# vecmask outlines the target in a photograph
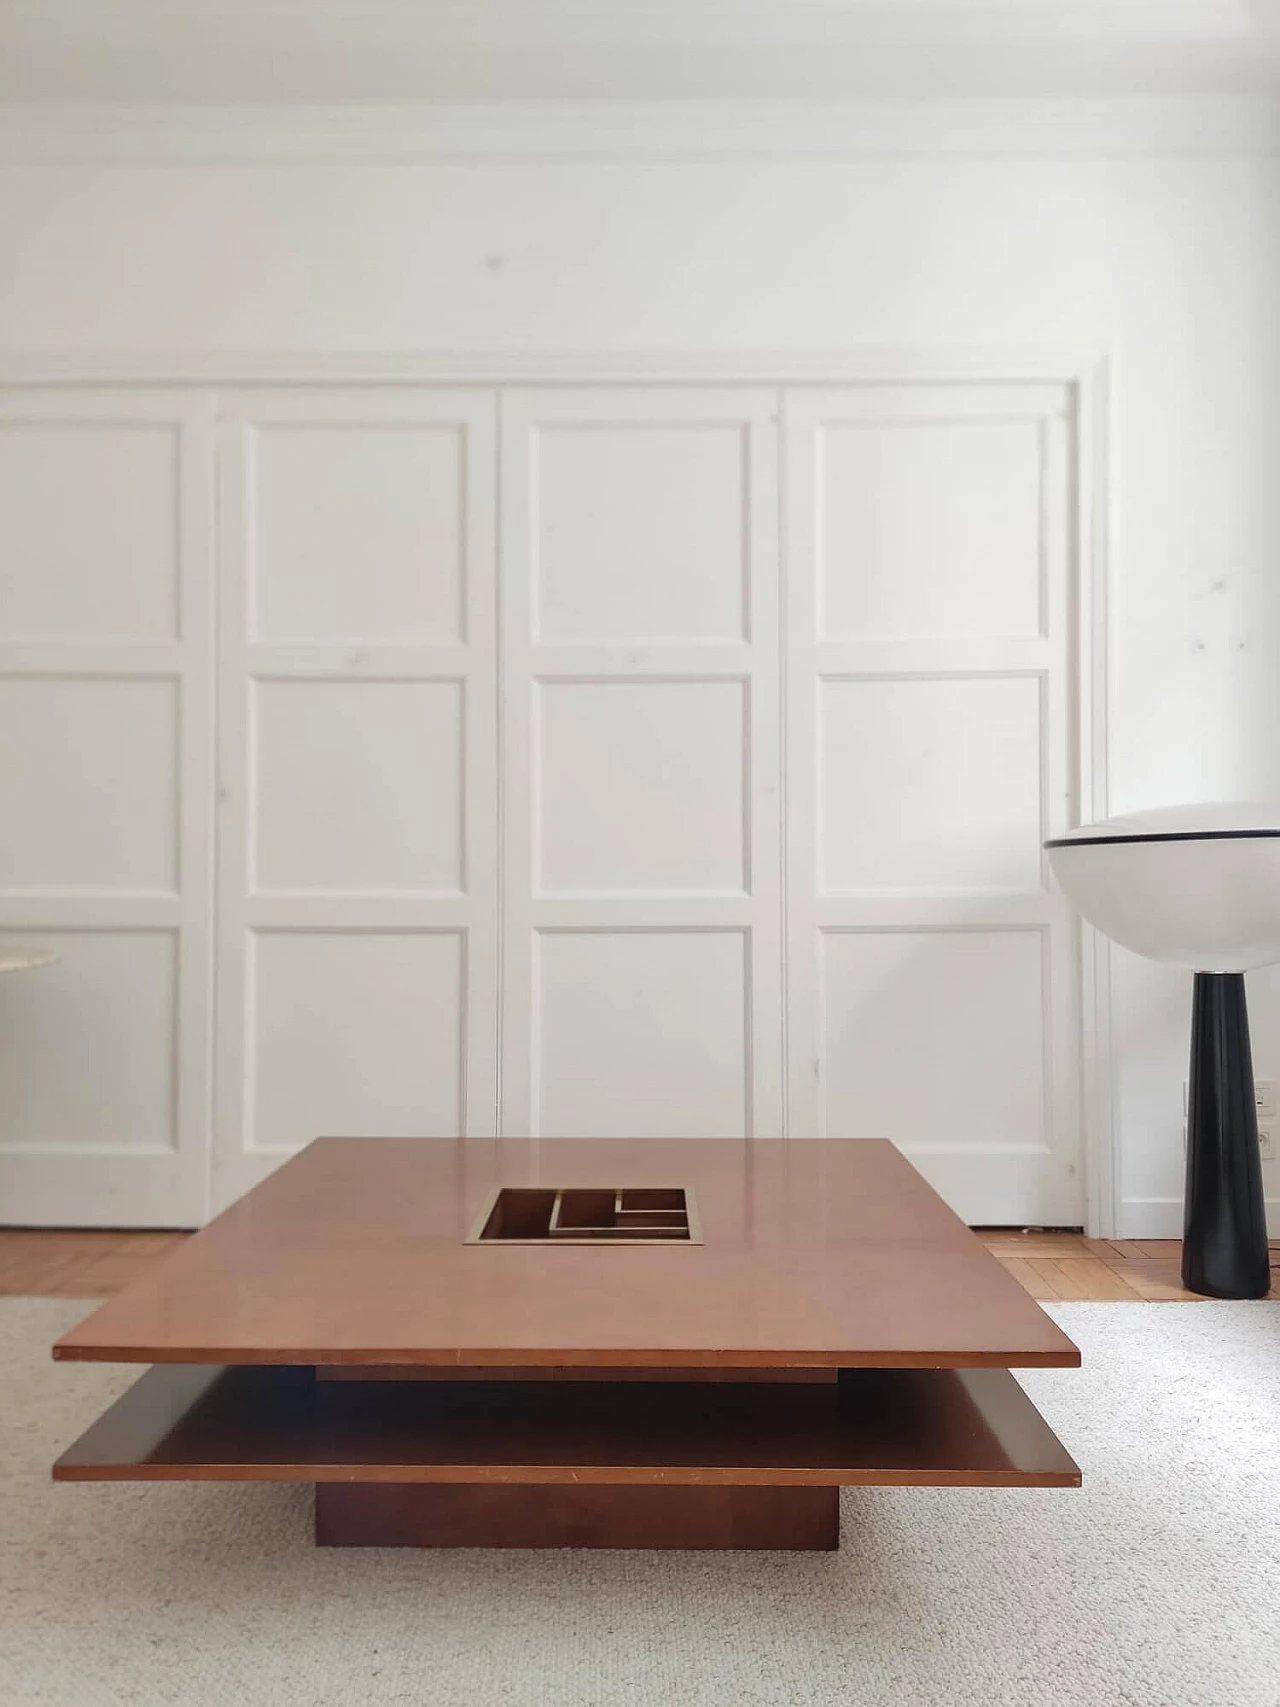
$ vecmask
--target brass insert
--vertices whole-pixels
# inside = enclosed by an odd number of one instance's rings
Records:
[[[466,1243],[572,1244],[576,1245],[699,1244],[703,1242],[693,1192],[688,1188],[616,1187],[500,1187],[486,1199]]]

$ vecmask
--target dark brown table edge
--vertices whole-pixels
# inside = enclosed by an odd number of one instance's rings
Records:
[[[371,1366],[571,1368],[803,1369],[880,1368],[910,1369],[1019,1368],[1078,1368],[1082,1361],[1078,1346],[1065,1351],[997,1350],[879,1350],[719,1352],[714,1355],[668,1348],[623,1348],[585,1352],[580,1348],[476,1348],[444,1351],[407,1347],[283,1348],[233,1346],[67,1345],[65,1336],[52,1347],[53,1360],[126,1364],[191,1364],[321,1366]]]

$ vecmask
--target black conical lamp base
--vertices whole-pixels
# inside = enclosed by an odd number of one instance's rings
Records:
[[[1243,973],[1200,973],[1195,974],[1188,1109],[1185,1211],[1182,1271],[1183,1286],[1203,1295],[1229,1300],[1265,1297],[1271,1284],[1252,1063]]]

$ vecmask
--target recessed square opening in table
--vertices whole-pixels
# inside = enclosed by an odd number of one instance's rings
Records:
[[[702,1244],[701,1232],[692,1191],[687,1188],[611,1187],[501,1187],[485,1202],[467,1243],[598,1244]]]

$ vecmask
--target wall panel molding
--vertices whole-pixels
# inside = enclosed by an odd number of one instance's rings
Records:
[[[502,399],[501,664],[503,703],[503,1133],[532,1136],[583,1120],[599,1136],[632,1131],[616,1087],[630,1081],[656,1132],[722,1135],[781,1133],[781,927],[776,395],[771,389],[666,386],[508,389]],[[568,639],[556,628],[556,590],[583,580],[596,631]],[[573,966],[597,986],[582,1012]],[[580,1059],[570,1058],[566,1036],[582,1033]]]
[[[60,956],[55,966],[13,975],[0,990],[0,1121],[0,1215],[19,1224],[160,1225],[198,1224],[208,1213],[212,973],[213,398],[205,391],[126,387],[7,390],[0,395],[0,457],[14,481],[4,501],[10,598],[0,600],[0,691],[17,690],[3,724],[9,809],[0,883],[0,930],[6,941],[48,947]]]
[[[841,1136],[902,1121],[894,1137],[965,1216],[1000,1222],[1072,1223],[1082,1217],[1078,925],[1050,879],[1040,842],[1079,810],[1077,622],[1076,397],[1071,384],[1021,386],[975,381],[944,386],[793,387],[785,392],[787,652],[789,1131]],[[945,1068],[954,1035],[968,1025],[966,1048]],[[1010,948],[1038,939],[1038,964]],[[1022,1022],[1035,1011],[1037,1044]]]
[[[1011,384],[1066,383],[1083,386],[1105,366],[1105,351],[1088,345],[879,344],[830,348],[598,350],[485,350],[379,349],[352,351],[279,349],[233,350],[129,350],[37,351],[0,348],[0,385],[58,386],[167,385],[325,386],[526,385],[555,388],[597,384],[869,384],[883,382],[945,386],[976,381]]]
[[[1061,446],[1076,538],[1076,626],[1070,635],[843,635],[814,642],[815,678],[868,682],[1034,675],[1068,697],[1047,706],[1056,727],[1070,725],[1073,757],[1056,757],[1052,793],[1072,790],[1082,818],[1106,810],[1108,485],[1105,478],[1106,364],[1095,350],[920,348],[777,352],[275,353],[0,357],[0,381],[32,380],[21,396],[38,408],[119,411],[118,388],[145,375],[163,413],[194,406],[204,449],[184,473],[191,515],[206,514],[206,535],[190,544],[210,562],[213,411],[222,408],[222,602],[218,1077],[218,1202],[262,1177],[290,1148],[250,1117],[248,948],[287,935],[354,942],[355,976],[376,966],[379,938],[457,935],[464,944],[466,1127],[477,1136],[495,1130],[501,1102],[509,1132],[536,1129],[546,1092],[531,1057],[549,1022],[534,967],[549,942],[619,940],[638,935],[705,941],[736,932],[746,956],[740,1005],[735,971],[710,948],[688,970],[738,1022],[747,1079],[744,1106],[756,1131],[810,1132],[801,1024],[778,1013],[779,992],[800,975],[794,932],[784,941],[777,823],[782,792],[797,785],[782,763],[779,645],[795,618],[778,607],[778,578],[794,574],[794,542],[778,541],[774,438],[782,390],[799,385],[817,397],[868,387],[951,409],[975,386],[995,386],[1033,416],[1048,391],[1062,401]],[[487,426],[474,441],[476,550],[490,553],[488,592],[468,618],[467,640],[400,641],[353,621],[350,633],[252,637],[243,593],[245,492],[235,490],[244,435],[262,417],[324,426],[418,419],[424,388],[453,392],[445,418],[491,421],[498,387],[506,387],[504,550],[514,551],[501,588],[501,678],[491,654],[499,589],[492,563],[498,453]],[[748,633],[734,636],[715,588],[699,634],[622,632],[584,637],[528,627],[517,536],[524,519],[519,435],[542,415],[627,426],[648,409],[656,420],[738,421],[763,500],[751,526],[764,576],[752,590]],[[468,849],[494,850],[458,891],[415,886],[400,869],[378,870],[376,885],[300,885],[282,865],[269,890],[251,892],[241,867],[252,825],[247,714],[250,682],[296,688],[453,682],[466,699]],[[589,888],[572,869],[537,890],[527,841],[535,801],[524,794],[536,701],[550,690],[591,693],[624,684],[632,692],[682,684],[747,687],[741,745],[745,887],[739,892],[719,867],[688,889],[647,870],[616,887],[604,881],[619,844],[604,840]],[[1056,985],[1055,1023],[1073,1028],[1081,1011],[1090,1231],[1114,1232],[1107,954],[1085,935],[1082,994]],[[209,956],[183,959],[192,992],[184,1011],[183,1119],[198,1136],[199,1201],[140,1183],[147,1156],[118,1157],[139,1220],[201,1219],[208,1140]],[[188,640],[7,641],[0,634],[0,677],[185,679]],[[5,899],[0,928],[33,939],[41,928],[105,927],[96,892]],[[196,929],[185,869],[182,896],[113,894],[111,927]],[[895,929],[950,930],[974,894],[943,888],[895,897]],[[1043,904],[1028,892],[984,892],[976,923],[990,931],[1042,928]],[[827,898],[833,931],[882,929],[885,896],[848,890]],[[15,1139],[9,1174],[27,1194],[31,1168],[50,1165]],[[182,725],[198,765],[209,763],[213,737],[198,716]],[[88,1191],[61,1218],[95,1220],[107,1200]],[[199,848],[198,806],[185,791],[183,836]],[[397,976],[415,979],[427,963],[411,947]],[[591,729],[570,719],[555,738],[577,744]],[[500,987],[496,952],[501,921],[510,944]],[[667,971],[637,964],[638,989]],[[564,1007],[549,1013],[553,1026],[573,1019]],[[280,974],[306,988],[292,961]],[[713,530],[697,549],[718,550]],[[505,799],[492,768],[501,758]]]
[[[496,1128],[497,833],[494,538],[496,520],[494,402],[487,390],[444,388],[369,392],[366,388],[229,390],[220,397],[220,534],[218,988],[215,1202],[234,1199],[323,1127],[331,1132],[492,1135]],[[418,642],[393,637],[418,625]]]

